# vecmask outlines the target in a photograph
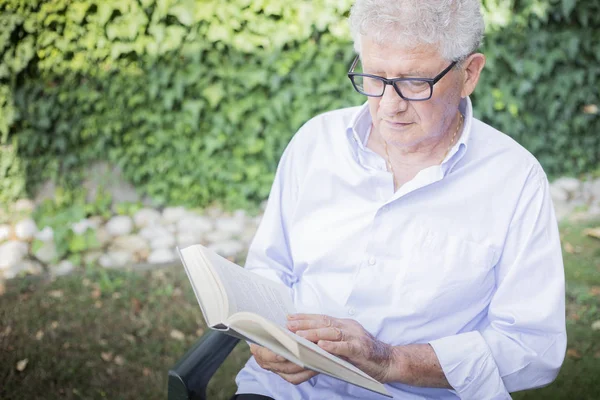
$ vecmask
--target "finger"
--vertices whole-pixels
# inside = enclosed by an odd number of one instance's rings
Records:
[[[349,359],[351,359],[356,355],[357,351],[356,346],[354,343],[355,342],[343,341],[344,342],[334,341],[321,340],[317,342],[318,346],[330,353],[339,356]]]
[[[276,363],[267,363],[263,368],[279,374],[281,373],[290,374],[294,374],[299,373],[306,370],[305,368],[298,365],[289,361],[284,362]]]
[[[259,360],[264,363],[273,362],[281,362],[288,361],[284,357],[280,356],[268,349],[264,347],[253,344],[250,344],[251,352],[257,360]]]
[[[310,319],[319,319],[323,317],[325,315],[321,314],[317,314],[301,313],[297,313],[295,314],[290,314],[287,316],[288,320]]]
[[[317,320],[332,319],[332,317],[326,315],[320,314],[309,314],[300,313],[296,314],[290,314],[287,316],[288,320]]]
[[[341,328],[333,327],[327,328],[322,328],[306,330],[302,330],[296,331],[296,334],[307,339],[315,343],[320,340],[335,341],[344,341],[348,339],[344,332]]]
[[[328,316],[324,315],[306,314],[296,314],[293,319],[289,320],[287,324],[288,329],[294,332],[301,330],[324,328],[335,326],[341,326],[340,322],[335,318]],[[303,316],[308,316],[308,318],[299,318]]]
[[[266,361],[259,357],[255,357],[255,360],[260,367],[267,370],[278,373],[279,372],[286,372],[290,373],[297,372],[303,368],[293,363],[286,360],[282,362],[280,361],[275,362],[271,361]]]
[[[297,385],[304,382],[317,375],[318,373],[314,371],[310,370],[302,370],[304,371],[298,373],[292,374],[279,373],[278,375],[280,376],[287,381],[293,384]]]

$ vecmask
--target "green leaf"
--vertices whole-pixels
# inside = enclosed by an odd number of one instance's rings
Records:
[[[575,7],[577,0],[561,0],[561,5],[563,16],[566,18],[568,18]]]
[[[186,26],[191,26],[194,21],[195,8],[195,4],[193,0],[184,0],[186,1],[181,1],[177,4],[169,9],[169,14],[177,18],[180,23]]]
[[[220,83],[215,83],[206,87],[202,92],[203,96],[208,100],[209,104],[213,109],[217,107],[225,95],[225,91],[222,84]]]

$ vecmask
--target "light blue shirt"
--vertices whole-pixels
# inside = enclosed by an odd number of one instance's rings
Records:
[[[511,138],[474,118],[468,97],[460,103],[465,122],[462,134],[441,165],[426,168],[394,193],[392,177],[383,158],[366,147],[372,121],[367,105],[325,113],[307,122],[292,139],[280,162],[263,219],[248,253],[246,268],[291,287],[298,312],[326,314],[334,317],[355,319],[379,340],[392,345],[430,343],[453,390],[414,387],[398,383],[385,385],[395,399],[510,399],[509,392],[546,385],[555,379],[564,358],[566,345],[564,275],[559,234],[546,176],[536,158]],[[385,397],[321,374],[297,386],[262,368],[251,358],[237,377],[238,393],[257,393],[279,399],[384,399]]]

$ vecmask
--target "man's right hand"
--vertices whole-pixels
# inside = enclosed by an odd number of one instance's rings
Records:
[[[250,344],[250,349],[259,366],[278,375],[289,382],[296,385],[305,382],[317,374],[317,372],[303,368],[293,363],[265,348],[254,344]]]

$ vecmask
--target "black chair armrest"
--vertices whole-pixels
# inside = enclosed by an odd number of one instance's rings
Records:
[[[217,331],[210,331],[202,336],[194,346],[178,361],[176,365],[169,370],[168,387],[168,400],[206,400],[206,390],[210,379],[239,341],[238,339]]]

